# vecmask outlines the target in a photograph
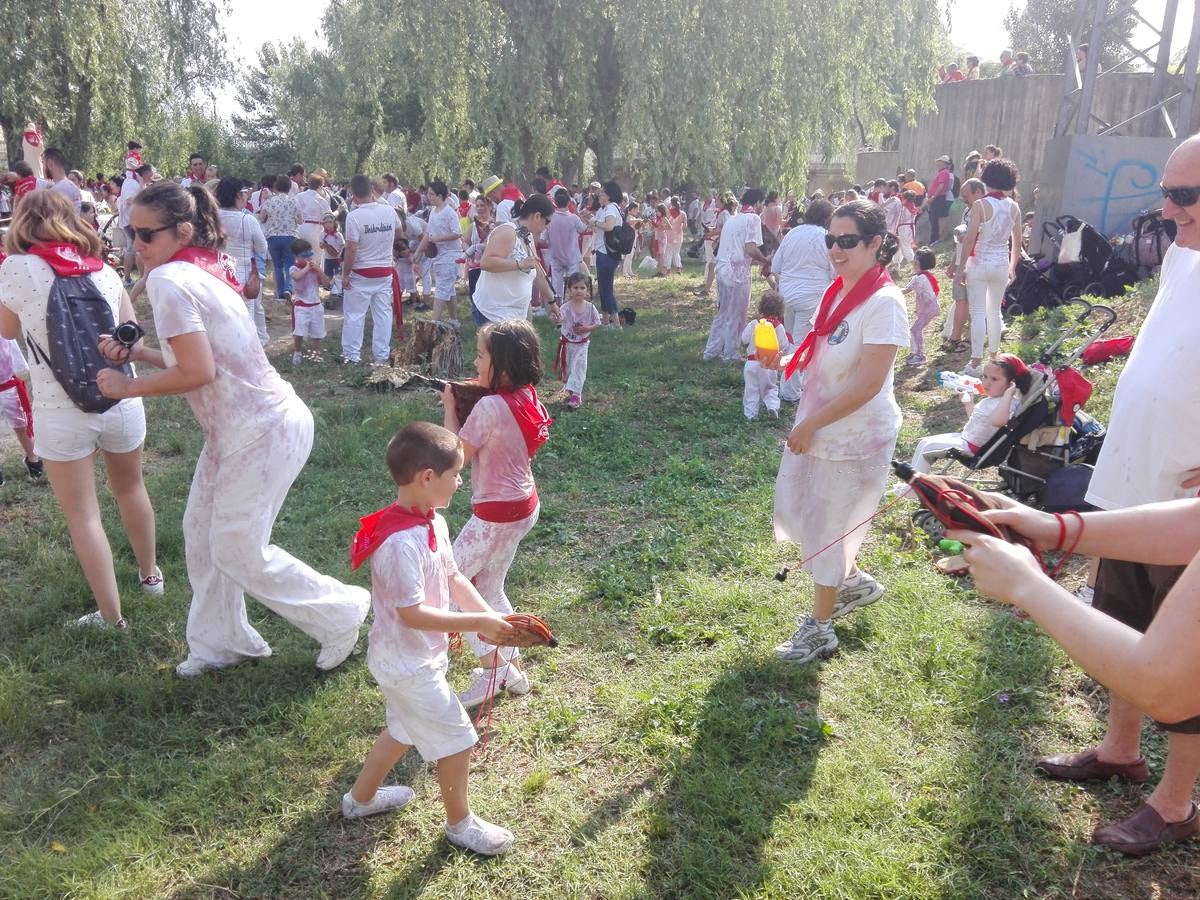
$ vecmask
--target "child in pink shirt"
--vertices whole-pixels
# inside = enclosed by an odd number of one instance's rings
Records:
[[[940,312],[938,300],[939,285],[932,271],[936,265],[936,255],[929,247],[923,247],[915,252],[916,273],[904,289],[904,293],[912,293],[915,298],[915,314],[910,333],[911,341],[911,349],[907,358],[907,365],[913,366],[927,364],[924,352],[924,329]]]

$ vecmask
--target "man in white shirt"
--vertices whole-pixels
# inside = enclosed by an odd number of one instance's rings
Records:
[[[366,313],[370,310],[373,324],[372,355],[376,363],[388,363],[393,320],[393,239],[398,220],[396,213],[390,206],[373,201],[371,179],[363,174],[355,174],[350,184],[354,207],[347,216],[345,231],[346,242],[343,267],[342,284],[344,294],[342,340],[343,363],[356,363],[360,361]]]
[[[1200,406],[1186,399],[1200,380],[1200,312],[1195,305],[1195,286],[1200,275],[1200,188],[1200,138],[1189,138],[1172,153],[1163,171],[1164,214],[1178,225],[1176,240],[1163,259],[1158,292],[1117,385],[1107,436],[1090,482],[1086,501],[1102,509],[1111,510],[1196,496],[1200,480]],[[1128,855],[1141,855],[1200,834],[1200,817],[1192,798],[1200,770],[1200,721],[1200,717],[1161,726],[1167,733],[1167,757],[1161,780],[1145,802],[1128,819],[1096,829],[1092,842]],[[1107,733],[1098,747],[1039,760],[1035,770],[1048,777],[1071,781],[1107,780],[1113,776],[1139,784],[1150,778],[1140,751],[1143,712],[1116,692],[1110,692]],[[1145,631],[1185,567],[1153,565],[1102,559],[1094,591],[1094,607],[1137,631]]]
[[[716,188],[709,188],[708,197],[701,206],[699,216],[701,235],[705,235],[716,226],[721,210],[721,206]],[[715,276],[715,239],[705,238],[704,243],[705,279],[699,296],[708,296]]]
[[[86,188],[84,174],[78,170],[72,170],[67,173],[67,177],[79,190],[82,202],[86,203],[90,203],[94,206],[96,202],[94,194]]]
[[[66,158],[59,148],[48,148],[43,155],[43,164],[47,179],[52,182],[51,189],[64,195],[71,201],[76,211],[80,210],[82,196],[79,188],[68,178]]]
[[[305,167],[300,164],[295,164],[288,170],[288,176],[292,183],[292,187],[289,191],[289,195],[294,196],[306,189]]]
[[[396,175],[392,173],[385,173],[382,177],[384,190],[382,198],[391,208],[406,211],[407,207],[407,202],[405,193],[400,189],[398,179]]]
[[[741,362],[743,358],[739,342],[740,335],[745,326],[751,289],[751,266],[753,262],[768,263],[771,257],[763,254],[759,247],[762,242],[762,229],[760,215],[766,197],[761,190],[749,189],[742,196],[740,211],[729,219],[723,227],[715,260],[715,275],[717,290],[717,310],[703,356],[705,360],[723,359],[732,362]]]
[[[188,189],[194,183],[203,184],[207,173],[207,164],[203,155],[197,152],[192,154],[189,160],[189,174],[179,182],[182,188]]]
[[[154,170],[150,164],[144,164],[129,172],[122,183],[117,203],[118,207],[118,226],[125,232],[126,240],[123,256],[123,262],[126,274],[125,282],[127,287],[132,285],[132,274],[136,260],[134,249],[134,235],[129,219],[133,201],[137,195],[153,178]]]

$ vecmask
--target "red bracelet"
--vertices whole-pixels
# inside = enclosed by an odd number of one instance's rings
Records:
[[[1070,509],[1067,514],[1075,517],[1079,522],[1079,530],[1069,548],[1064,549],[1066,544],[1067,532],[1066,517],[1058,513],[1053,514],[1058,522],[1059,530],[1059,537],[1053,552],[1062,552],[1063,554],[1052,571],[1047,572],[1052,579],[1056,579],[1066,562],[1074,553],[1081,540],[1085,526],[1084,519],[1080,513]]]

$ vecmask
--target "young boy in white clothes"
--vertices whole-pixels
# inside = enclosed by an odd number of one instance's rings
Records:
[[[780,408],[779,373],[772,369],[765,368],[758,362],[755,345],[755,329],[759,319],[765,319],[774,326],[777,340],[780,351],[785,353],[791,350],[791,340],[785,330],[782,320],[784,305],[783,296],[774,291],[767,291],[760,297],[757,318],[747,323],[740,336],[741,343],[747,347],[746,361],[743,368],[744,387],[743,410],[746,420],[753,420],[758,417],[760,405],[765,407],[772,418],[778,418]]]
[[[484,855],[500,855],[512,847],[512,832],[474,816],[468,801],[468,775],[471,752],[478,738],[470,719],[447,681],[449,632],[476,632],[491,643],[506,644],[514,629],[484,601],[456,565],[445,521],[435,510],[447,507],[461,482],[464,455],[461,441],[450,431],[428,422],[414,422],[401,429],[388,444],[386,462],[397,487],[395,503],[365,518],[350,550],[353,569],[370,559],[374,621],[369,634],[368,667],[385,696],[387,725],[373,745],[355,782],[342,801],[342,816],[354,819],[402,807],[413,798],[412,788],[400,785],[382,786],[386,776],[413,746],[426,761],[436,760],[438,780],[447,815],[445,833],[452,844]],[[463,612],[451,611],[451,602]]]
[[[296,238],[290,248],[296,262],[289,271],[293,282],[293,295],[290,301],[294,343],[292,365],[301,365],[304,338],[308,338],[310,347],[318,359],[322,342],[326,335],[324,308],[319,296],[319,286],[330,286],[331,278],[325,274],[310,242],[302,238]]]

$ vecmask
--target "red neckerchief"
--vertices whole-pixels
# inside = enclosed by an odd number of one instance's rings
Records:
[[[40,258],[49,264],[56,274],[61,277],[79,276],[98,271],[103,267],[103,262],[98,257],[84,257],[75,245],[62,242],[40,242],[31,245],[27,252]]]
[[[915,214],[919,213],[919,207],[912,201],[906,200],[902,200],[903,204],[908,211]]]
[[[1000,199],[1006,199],[1007,195],[1001,191],[989,191],[985,196]]]
[[[434,509],[422,513],[415,509],[405,509],[394,503],[360,519],[360,528],[353,539],[350,551],[351,569],[357,569],[393,534],[422,525],[427,528],[427,541],[429,549],[433,552],[437,552],[437,543],[434,525]]]
[[[32,192],[37,188],[37,177],[32,175],[17,180],[14,184],[13,192],[14,194],[14,199],[19,199]]]
[[[824,294],[814,321],[814,328],[804,339],[785,370],[785,380],[798,371],[804,371],[813,356],[817,339],[828,336],[849,314],[886,285],[892,283],[886,268],[878,263],[861,276],[834,310],[834,302],[843,285],[842,277],[837,277]]]
[[[235,276],[231,258],[211,249],[199,247],[186,247],[177,252],[169,261],[183,261],[197,266],[227,284],[240,294],[243,287]]]
[[[776,317],[769,317],[763,317],[776,328],[783,325],[783,320]],[[792,337],[790,333],[785,330],[785,336],[789,344],[792,342]]]
[[[529,457],[531,460],[540,447],[549,438],[549,427],[553,421],[545,407],[538,399],[535,388],[531,385],[527,385],[522,388],[514,390],[501,390],[496,392],[507,404],[524,438]]]
[[[744,213],[753,213],[756,211],[752,205],[744,205],[740,207],[739,212]]]
[[[934,293],[935,297],[940,294],[940,287],[936,278],[932,272],[928,271],[923,271],[918,273],[919,275],[923,275],[927,277]]]

